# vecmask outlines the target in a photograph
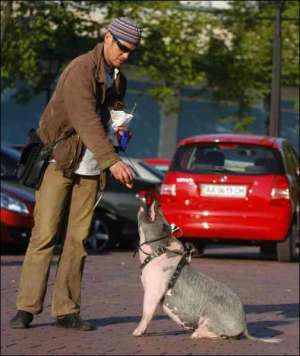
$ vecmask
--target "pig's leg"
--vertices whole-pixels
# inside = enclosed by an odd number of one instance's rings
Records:
[[[153,317],[156,309],[160,302],[165,292],[165,288],[163,288],[155,289],[156,286],[150,285],[150,288],[145,288],[143,307],[143,313],[142,318],[137,328],[134,330],[133,335],[136,336],[141,336],[146,330],[146,329]]]
[[[165,255],[161,255],[152,262],[146,266],[142,274],[142,282],[144,289],[143,315],[138,327],[134,330],[133,335],[138,336],[142,335],[145,331],[154,314],[157,307],[165,294],[167,290],[170,274],[174,269],[178,263],[181,257],[180,256],[175,258],[167,259]]]
[[[218,338],[221,336],[209,330],[207,326],[208,322],[208,319],[200,318],[198,325],[198,327],[191,336],[191,338]]]

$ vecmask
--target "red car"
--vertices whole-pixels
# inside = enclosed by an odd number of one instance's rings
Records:
[[[254,135],[220,134],[192,136],[179,142],[169,170],[165,175],[160,194],[160,201],[163,212],[170,223],[174,223],[182,229],[183,237],[193,242],[201,252],[206,244],[212,242],[253,244],[261,246],[261,252],[276,254],[278,261],[290,261],[296,256],[299,243],[299,157],[290,144],[285,139]]]
[[[7,247],[21,248],[23,250],[27,247],[29,240],[30,234],[33,224],[34,195],[19,187],[7,182],[2,181],[1,184],[1,249],[4,253]]]
[[[33,226],[33,209],[35,200],[34,191],[19,184],[15,175],[16,166],[20,156],[20,152],[1,144],[1,220],[1,252],[6,252],[12,247],[14,252],[19,250],[23,252],[28,244],[32,226]]]

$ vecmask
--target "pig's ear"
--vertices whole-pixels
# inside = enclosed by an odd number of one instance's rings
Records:
[[[154,200],[150,207],[149,216],[151,221],[154,222],[158,214],[158,204],[156,200]]]

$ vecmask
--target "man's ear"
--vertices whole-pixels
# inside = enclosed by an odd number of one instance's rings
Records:
[[[108,31],[107,31],[104,36],[104,42],[108,43],[112,41],[112,36],[110,32]]]

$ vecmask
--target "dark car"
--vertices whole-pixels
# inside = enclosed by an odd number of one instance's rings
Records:
[[[253,135],[221,134],[191,136],[179,142],[169,170],[166,174],[162,185],[160,198],[163,211],[170,223],[174,223],[183,230],[183,238],[192,240],[199,249],[212,242],[220,243],[249,244],[260,246],[262,253],[276,256],[279,261],[289,261],[298,256],[299,234],[299,157],[289,142],[284,138]]]
[[[134,180],[133,189],[128,189],[119,183],[109,175],[107,186],[99,202],[96,206],[89,234],[86,243],[86,248],[96,253],[108,248],[119,247],[131,247],[137,238],[137,222],[136,218],[138,209],[140,205],[140,199],[138,193],[142,191],[148,194],[158,194],[163,174],[152,167],[139,160],[123,157],[124,161],[131,165],[136,174]],[[10,185],[20,192],[21,190],[27,193],[31,196],[31,204],[34,204],[34,190],[18,183],[15,173],[21,150],[17,150],[6,146],[1,146],[1,171],[2,181],[9,182]],[[59,245],[62,243],[65,230],[65,226],[64,222],[68,216],[65,213],[65,220],[62,221],[57,239]],[[12,223],[11,230],[18,230],[18,226]],[[26,225],[28,230],[26,237],[30,232],[31,226]]]
[[[171,160],[170,159],[154,158],[146,158],[145,157],[144,162],[152,166],[156,169],[158,170],[164,174],[166,173],[168,169],[171,162]]]
[[[96,208],[89,237],[87,242],[93,249],[98,251],[110,247],[131,247],[136,242],[138,233],[137,224],[137,213],[141,203],[141,195],[158,196],[163,174],[152,167],[147,165],[141,160],[127,158],[123,157],[122,159],[133,168],[136,174],[134,180],[132,189],[128,189],[123,185],[119,183],[109,175],[108,178],[107,186]]]

